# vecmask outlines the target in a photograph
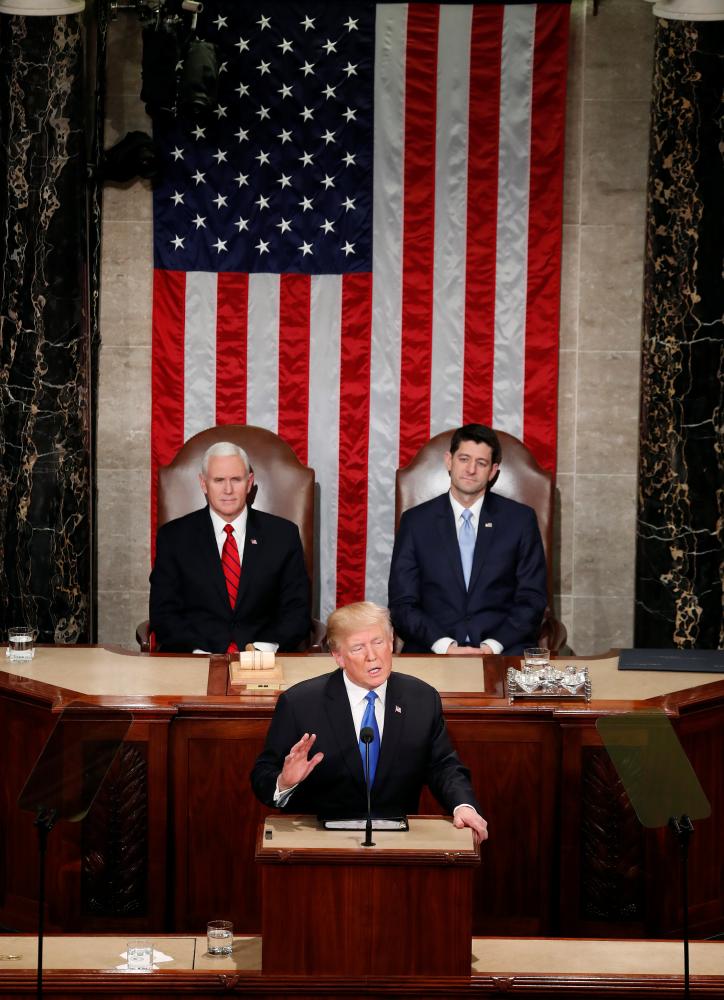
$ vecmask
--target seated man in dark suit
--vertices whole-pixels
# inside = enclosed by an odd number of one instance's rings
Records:
[[[491,492],[501,463],[501,447],[495,431],[481,424],[469,424],[455,431],[445,460],[451,481],[450,491],[403,513],[393,551],[389,581],[389,604],[396,633],[404,640],[404,652],[433,652],[442,654],[521,653],[524,647],[535,645],[547,601],[547,578],[545,556],[534,509]]]
[[[267,805],[295,812],[360,818],[366,815],[366,793],[363,746],[360,742],[360,729],[370,726],[375,737],[370,745],[371,804],[373,816],[386,817],[417,813],[422,786],[427,785],[446,811],[453,814],[456,827],[470,826],[481,840],[487,838],[487,825],[479,811],[467,768],[462,765],[449,740],[438,692],[425,682],[408,675],[392,672],[393,634],[387,610],[367,601],[337,609],[329,618],[326,635],[339,670],[297,684],[280,694],[263,751],[252,768],[251,781],[256,796]]]
[[[244,649],[248,643],[262,650],[294,651],[310,632],[310,589],[298,527],[288,520],[255,510],[246,504],[254,479],[245,451],[230,442],[219,442],[208,449],[203,458],[200,483],[209,506],[164,524],[158,531],[155,563],[150,578],[150,623],[159,651],[216,653]]]

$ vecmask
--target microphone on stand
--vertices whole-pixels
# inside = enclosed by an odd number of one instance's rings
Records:
[[[364,847],[371,847],[376,845],[371,839],[372,831],[371,804],[371,790],[369,772],[369,763],[370,745],[374,739],[374,730],[370,727],[363,727],[360,732],[360,740],[365,746],[365,776],[367,803],[367,812],[365,834],[365,839],[362,845]]]

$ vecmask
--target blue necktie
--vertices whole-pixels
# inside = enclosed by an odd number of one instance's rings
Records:
[[[375,714],[375,703],[377,696],[374,691],[369,691],[366,696],[367,704],[361,725],[361,729],[368,727],[372,729],[375,736],[369,746],[369,780],[370,786],[373,784],[380,750],[380,736]],[[363,763],[363,770],[365,766],[366,750],[365,744],[360,740],[359,745]]]
[[[464,509],[462,513],[463,522],[458,537],[460,551],[465,584],[466,589],[469,585],[472,568],[476,537],[474,529],[471,522],[472,512],[470,509]]]

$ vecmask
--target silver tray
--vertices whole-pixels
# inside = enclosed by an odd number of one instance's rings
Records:
[[[517,699],[571,699],[585,701],[591,701],[591,682],[588,667],[584,666],[577,668],[576,673],[577,686],[573,689],[566,687],[563,682],[567,677],[566,670],[561,670],[553,666],[538,672],[537,685],[529,690],[521,684],[522,671],[509,666],[506,677],[508,697],[510,701]]]

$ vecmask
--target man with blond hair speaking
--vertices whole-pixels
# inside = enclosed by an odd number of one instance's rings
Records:
[[[369,602],[361,602],[337,609],[328,619],[327,634],[332,656],[340,669],[295,685],[279,696],[264,748],[252,769],[251,780],[256,796],[267,805],[298,813],[360,818],[366,814],[366,787],[360,730],[368,728],[374,732],[370,750],[371,807],[374,817],[390,817],[417,813],[422,789],[426,784],[458,827],[469,826],[481,840],[487,838],[487,825],[480,813],[468,770],[461,763],[449,740],[438,692],[428,684],[412,676],[392,671],[393,634],[387,610]]]
[[[218,653],[243,649],[249,643],[262,650],[294,651],[310,632],[310,589],[298,527],[289,520],[252,509],[246,502],[255,481],[245,450],[230,442],[219,442],[208,448],[201,463],[200,487],[209,505],[163,525],[158,531],[155,564],[151,574],[150,621],[159,651]]]

